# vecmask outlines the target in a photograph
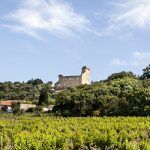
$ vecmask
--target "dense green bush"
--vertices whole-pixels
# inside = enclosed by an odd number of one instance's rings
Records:
[[[56,101],[56,105],[53,110],[54,112],[58,113],[63,116],[97,116],[145,116],[150,115],[150,87],[148,83],[144,80],[140,80],[130,73],[124,74],[126,73],[120,73],[119,76],[121,78],[115,77],[114,79],[114,75],[106,81],[102,81],[95,83],[91,85],[86,85],[80,86],[76,88],[69,88],[59,93],[55,96]],[[95,114],[97,111],[97,115]],[[123,76],[126,75],[128,76]]]
[[[0,82],[0,100],[31,100],[35,102],[38,102],[40,94],[43,88],[47,85],[49,85],[51,87],[52,82],[51,84],[51,82],[45,83],[40,79],[32,79],[26,82],[15,82],[13,83],[9,81],[7,82],[3,82],[5,83]]]

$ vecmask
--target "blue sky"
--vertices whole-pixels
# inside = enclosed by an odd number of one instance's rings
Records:
[[[26,81],[32,78],[42,78],[45,82],[50,81],[56,82],[58,78],[58,74],[71,75],[76,75],[80,74],[82,65],[88,65],[91,69],[91,80],[96,81],[106,79],[111,73],[122,71],[132,71],[137,74],[142,74],[142,69],[149,64],[150,52],[150,0],[93,0],[95,1],[87,0],[1,0],[0,9],[0,66],[1,70],[0,81]]]

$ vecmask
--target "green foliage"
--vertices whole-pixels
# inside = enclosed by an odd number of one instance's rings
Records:
[[[20,112],[20,103],[15,103],[15,105],[14,103],[12,107],[13,109],[13,113],[15,114],[19,114]]]
[[[44,82],[40,79],[33,79],[29,80],[26,84],[25,82],[21,83],[19,82],[15,82],[13,83],[9,81],[9,82],[0,83],[0,100],[30,100],[35,102],[39,100],[39,97],[42,89],[47,85],[51,90],[51,83],[53,82],[48,82],[47,84],[43,83]]]
[[[65,118],[57,117],[59,118],[44,116],[40,117],[27,115],[20,116],[2,115],[0,117],[0,134],[1,140],[0,145],[1,149],[27,150],[54,150],[58,149],[65,150],[77,150],[81,149],[98,150],[143,150],[150,150],[150,117],[105,117],[101,118],[95,117],[79,118],[81,117],[75,118]]]
[[[12,107],[13,109],[13,114],[21,115],[25,113],[25,110],[21,110],[20,107],[20,103],[15,103],[15,105],[14,103]]]
[[[50,104],[50,96],[51,98],[50,92],[49,94],[50,89],[49,85],[46,85],[42,90],[40,94],[39,99],[38,105],[46,105]]]
[[[48,103],[49,97],[49,93],[46,91],[42,91],[39,98],[39,102],[38,105],[47,105]]]
[[[143,69],[143,75],[139,78],[142,79],[149,79],[150,77],[150,63],[148,67],[147,65],[147,67]]]
[[[31,113],[35,112],[35,108],[33,107],[30,108],[26,111],[30,113]]]
[[[39,85],[44,83],[43,82],[42,80],[37,78],[38,79],[32,79],[27,82],[27,84],[31,84],[35,86],[35,85]]]
[[[125,77],[136,78],[137,78],[135,74],[131,72],[129,72],[121,71],[123,72],[115,73],[109,76],[107,80],[110,81],[108,80],[120,79]]]
[[[56,101],[56,105],[53,110],[56,114],[56,112],[63,116],[145,116],[150,115],[149,107],[150,105],[150,86],[146,85],[144,80],[142,81],[135,77],[129,75],[133,75],[130,73],[125,77],[117,78],[116,75],[110,80],[106,81],[102,81],[95,83],[91,85],[86,85],[75,88],[69,88],[59,93],[55,96]],[[122,72],[121,75],[119,72],[119,77],[122,76]]]

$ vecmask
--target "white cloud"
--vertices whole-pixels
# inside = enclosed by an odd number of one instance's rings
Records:
[[[116,58],[112,60],[110,64],[111,66],[115,65],[120,66],[127,66],[128,64],[129,63],[125,60],[123,60]]]
[[[86,17],[79,14],[75,12],[71,5],[60,0],[24,0],[26,1],[21,1],[21,5],[20,8],[11,13],[4,18],[8,21],[6,23],[0,26],[6,27],[14,31],[21,32],[25,33],[38,38],[41,31],[45,31],[49,33],[57,34],[65,36],[67,35],[71,35],[76,31],[85,31],[87,27],[90,22]]]
[[[114,11],[111,16],[110,14],[109,20],[109,24],[108,31],[112,31],[122,29],[124,27],[128,27],[136,29],[142,28],[149,28],[150,22],[150,0],[120,0],[120,1],[115,3],[114,6]]]
[[[80,32],[87,32],[93,34],[97,36],[108,36],[117,31],[125,31],[121,30],[127,27],[133,29],[145,29],[150,28],[150,0],[117,0],[114,4],[114,0],[112,0],[111,6],[112,6],[110,10],[104,10],[106,8],[96,11],[90,21],[86,16],[80,14],[75,11],[70,3],[65,2],[65,0],[21,0],[20,4],[20,8],[12,12],[5,17],[5,23],[1,24],[0,25],[1,26],[5,27],[17,32],[22,32],[28,34],[37,38],[40,38],[41,33],[45,32],[60,36],[60,35],[65,36],[71,36],[75,34],[73,33]],[[99,27],[93,22],[94,24],[91,23],[93,18],[98,22],[101,22]],[[132,35],[132,34],[127,32],[127,35]]]
[[[144,66],[150,63],[149,60],[150,56],[150,52],[142,52],[136,51],[134,52],[130,55],[128,59],[122,59],[116,58],[112,60],[109,64],[111,66],[127,67],[135,67]]]

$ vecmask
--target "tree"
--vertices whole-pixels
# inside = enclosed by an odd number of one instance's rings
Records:
[[[74,88],[69,88],[59,93],[55,96],[56,102],[56,104],[54,108],[54,112],[57,114],[64,116],[94,116],[92,115],[99,116],[137,116],[150,115],[149,107],[150,105],[150,89],[149,87],[145,87],[143,86],[143,82],[137,78],[132,78],[131,76],[127,76],[123,77],[121,73],[122,78],[118,78],[111,80],[98,82],[91,85],[87,85],[81,86]]]
[[[6,100],[10,99],[8,100],[31,100],[38,101],[39,99],[40,92],[44,87],[46,85],[41,83],[43,82],[39,80],[41,79],[35,79],[37,80],[30,81],[30,79],[28,83],[22,82],[23,83],[19,82],[15,82],[13,83],[9,81],[9,82],[0,83],[0,100],[2,99]],[[50,84],[49,85],[50,87]]]
[[[112,80],[120,78],[120,79],[126,77],[136,78],[136,75],[134,73],[130,72],[129,72],[121,71],[123,72],[115,73],[109,76],[107,80],[110,81],[108,80]]]
[[[143,70],[143,75],[139,78],[142,79],[149,79],[150,77],[150,64],[145,68]]]
[[[48,105],[49,103],[50,98],[49,87],[47,86],[45,87],[44,87],[40,94],[39,99],[38,105]]]
[[[20,109],[20,103],[14,103],[12,107],[13,107],[13,113],[16,114],[20,115],[24,113],[25,111]]]
[[[43,84],[43,81],[41,79],[37,78],[38,79],[32,79],[27,82],[27,84],[31,84],[35,86],[36,85]]]

